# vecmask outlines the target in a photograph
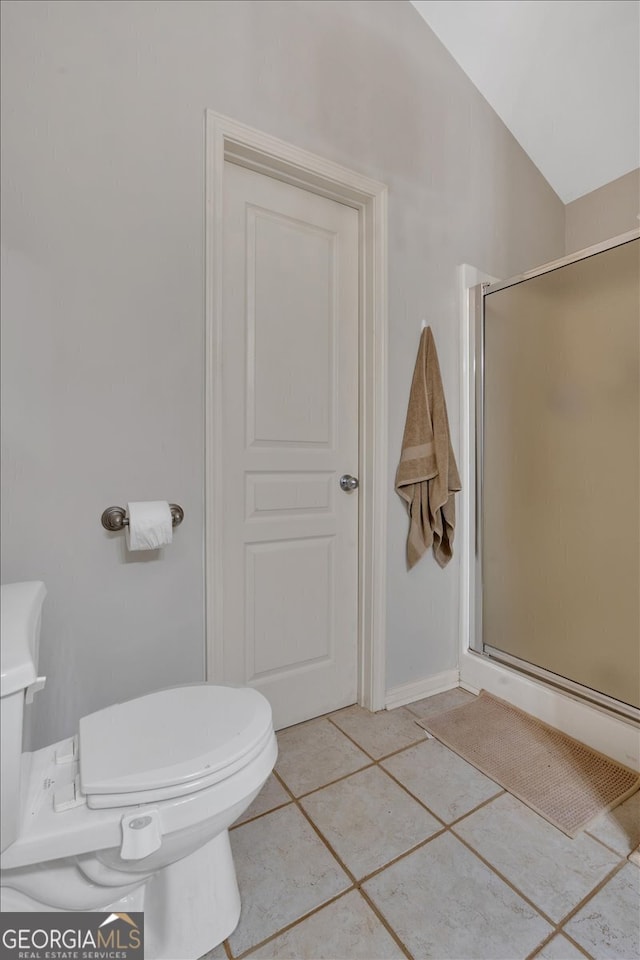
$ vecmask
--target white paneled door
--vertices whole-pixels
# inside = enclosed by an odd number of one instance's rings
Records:
[[[342,475],[358,477],[358,214],[354,208],[226,161],[224,175],[222,369],[223,422],[222,463],[224,518],[222,534],[224,680],[256,687],[270,699],[278,729],[355,702],[357,697],[358,539],[358,489],[346,492],[339,486]]]

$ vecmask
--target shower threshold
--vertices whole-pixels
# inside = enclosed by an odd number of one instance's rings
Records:
[[[547,670],[541,667],[512,655],[485,643],[483,647],[482,656],[502,664],[545,683],[576,699],[587,701],[593,706],[612,714],[635,725],[640,725],[640,708],[630,704],[625,703],[605,694]]]

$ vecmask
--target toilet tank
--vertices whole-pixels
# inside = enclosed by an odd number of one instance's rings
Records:
[[[0,810],[0,849],[3,850],[16,839],[19,825],[20,799],[20,782],[25,695],[38,678],[37,672],[42,604],[47,590],[42,582],[23,582],[3,585],[0,589],[0,621],[1,625],[0,644],[0,776],[1,805]]]

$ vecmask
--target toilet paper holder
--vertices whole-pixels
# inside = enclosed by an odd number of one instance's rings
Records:
[[[122,530],[129,525],[129,519],[125,509],[119,506],[111,506],[103,511],[101,518],[101,523],[104,528],[111,532],[117,532]],[[184,518],[184,512],[181,506],[170,502],[169,506],[172,520],[172,525],[174,528],[180,525]]]

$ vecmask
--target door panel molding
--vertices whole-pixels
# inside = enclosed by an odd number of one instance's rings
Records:
[[[223,559],[220,549],[223,511],[222,492],[222,277],[223,273],[222,206],[226,160],[355,208],[359,218],[359,418],[360,452],[359,550],[358,703],[371,710],[381,710],[385,704],[386,603],[387,431],[387,186],[318,156],[207,109],[206,113],[205,332],[205,583],[206,679],[214,682],[222,679]]]

